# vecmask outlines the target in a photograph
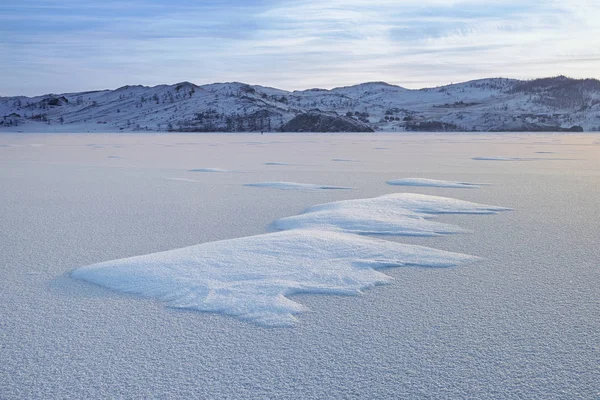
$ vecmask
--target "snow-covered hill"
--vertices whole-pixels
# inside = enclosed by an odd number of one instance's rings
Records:
[[[151,87],[139,86],[125,86],[118,89],[76,93],[52,94],[34,97],[0,97],[0,131],[78,131],[182,131],[191,132],[214,131],[276,131],[290,126],[289,122],[302,114],[311,114],[311,118],[294,119],[295,130],[311,130],[309,126],[298,125],[298,121],[314,121],[314,115],[322,115],[328,129],[332,131],[349,128],[359,131],[399,131],[403,130],[424,131],[549,131],[565,129],[596,131],[600,130],[600,81],[592,79],[576,80],[560,76],[529,81],[496,78],[479,80],[433,88],[411,90],[381,82],[372,82],[329,90],[313,89],[291,92],[263,86],[253,86],[238,82],[213,84],[198,86],[188,82]]]

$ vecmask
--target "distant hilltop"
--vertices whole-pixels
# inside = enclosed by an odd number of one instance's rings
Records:
[[[151,87],[141,86],[125,86],[118,89],[46,95],[34,97],[0,97],[0,131],[118,132],[123,131],[196,132],[243,132],[254,131],[338,132],[413,131],[600,131],[600,81],[593,79],[575,79],[559,76],[525,81],[501,78],[482,79],[439,87],[412,90],[382,82],[373,82],[332,89],[311,89],[292,92],[273,88],[234,82],[198,86],[189,82]]]

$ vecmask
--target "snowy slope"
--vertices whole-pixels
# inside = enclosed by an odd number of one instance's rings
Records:
[[[350,116],[375,130],[388,131],[414,130],[433,131],[530,131],[563,129],[579,126],[587,131],[600,130],[600,82],[592,79],[576,80],[562,77],[524,81],[498,78],[477,80],[435,88],[411,90],[381,82],[372,82],[329,90],[317,89],[290,92],[278,89],[235,82],[198,86],[188,82],[151,87],[139,86],[126,86],[113,90],[46,95],[34,97],[0,97],[0,130],[25,131],[276,131],[297,115],[308,112],[325,114],[329,116]]]

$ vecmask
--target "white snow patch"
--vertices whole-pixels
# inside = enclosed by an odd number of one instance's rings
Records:
[[[454,188],[478,188],[485,184],[477,183],[473,183],[453,181],[441,180],[422,178],[402,178],[404,179],[399,179],[387,181],[387,183],[391,185],[402,186],[416,186],[431,187]]]
[[[331,159],[331,161],[336,162],[357,162],[358,160],[347,159],[341,158],[333,158],[335,159]]]
[[[534,159],[530,158],[510,157],[474,157],[471,159],[475,160],[484,161],[530,161]]]
[[[216,173],[222,173],[231,172],[230,170],[218,168],[200,168],[196,169],[191,169],[187,171],[190,172],[197,172]]]
[[[120,291],[158,299],[173,307],[225,314],[268,327],[289,326],[296,322],[294,315],[306,310],[304,306],[286,297],[298,293],[313,293],[355,295],[364,289],[388,282],[391,278],[375,269],[399,266],[448,267],[473,260],[472,256],[336,232],[298,229],[294,230],[214,242],[153,254],[105,262],[77,269],[71,273],[73,277]]]
[[[244,184],[244,186],[267,188],[279,189],[284,190],[349,190],[353,188],[349,187],[345,187],[328,185],[311,184],[291,182],[261,182],[257,183]]]
[[[473,160],[494,161],[567,161],[573,159],[565,158],[548,158],[550,157],[543,158],[539,158],[531,157],[527,158],[515,157],[474,157]]]
[[[265,165],[272,166],[286,166],[290,165],[290,164],[282,162],[267,162],[263,164]]]
[[[490,214],[510,209],[485,205],[449,198],[408,193],[397,193],[368,199],[348,200],[313,206],[300,215],[283,218],[275,221],[275,226],[280,229],[295,229],[300,228],[329,229],[358,234],[404,235],[417,236],[433,236],[463,232],[461,228],[454,225],[430,221],[434,214]]]
[[[447,198],[405,193],[400,193],[369,199],[349,200],[318,205],[310,208],[302,215],[278,220],[275,225],[284,231],[279,232],[206,243],[180,249],[100,263],[74,270],[71,276],[112,289],[160,300],[173,307],[226,314],[267,327],[290,326],[296,322],[295,315],[305,310],[302,305],[286,297],[297,293],[315,293],[352,295],[372,286],[387,283],[391,278],[376,270],[396,266],[448,267],[477,259],[472,256],[371,238],[354,234],[433,235],[458,232],[461,228],[426,220],[434,213],[463,213],[488,214],[507,209]]]

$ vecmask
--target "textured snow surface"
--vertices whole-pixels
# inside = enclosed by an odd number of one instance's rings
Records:
[[[311,184],[292,182],[261,182],[257,183],[244,184],[246,186],[265,188],[269,188],[285,190],[349,190],[353,188],[349,187],[345,187],[328,185]]]
[[[431,236],[439,234],[460,232],[460,228],[426,220],[430,214],[448,213],[488,214],[507,209],[447,198],[415,194],[401,193],[366,199],[343,201],[313,206],[302,215],[276,220],[276,227],[286,231],[207,243],[170,251],[106,262],[76,269],[71,276],[116,290],[156,298],[174,307],[227,314],[265,326],[287,326],[294,323],[296,314],[302,311],[304,307],[284,296],[299,293],[357,294],[363,289],[387,282],[389,277],[375,270],[386,267],[401,266],[446,267],[474,259],[471,256],[358,236],[347,233]]]
[[[402,179],[390,180],[386,182],[391,185],[400,186],[414,186],[433,187],[456,188],[478,188],[486,184],[476,183],[461,182],[453,181],[441,180],[422,178],[404,178]]]
[[[367,199],[348,200],[318,205],[309,208],[303,213],[299,215],[280,219],[275,222],[276,227],[280,229],[310,228],[333,229],[349,233],[366,234],[428,236],[436,236],[442,234],[458,233],[463,231],[460,227],[430,220],[436,214],[490,214],[509,209],[505,208],[478,204],[450,198],[408,193],[398,193]]]
[[[181,249],[101,263],[75,270],[71,276],[116,290],[159,299],[174,307],[227,314],[265,326],[289,326],[296,321],[294,315],[304,310],[303,306],[284,296],[297,293],[357,294],[363,289],[388,282],[389,277],[375,270],[386,267],[410,265],[428,267],[447,267],[472,260],[471,256],[335,232],[299,229],[295,230],[206,243]]]
[[[600,134],[535,133],[391,134],[149,134],[138,132],[134,134],[0,134],[0,399],[309,399],[483,399],[530,400],[598,399],[600,350],[600,288],[598,201],[600,194]],[[453,197],[477,203],[507,206],[517,210],[496,215],[432,214],[430,221],[451,224],[473,233],[436,236],[376,236],[391,242],[429,247],[480,257],[476,262],[449,268],[404,267],[375,270],[394,279],[388,285],[372,288],[357,296],[306,294],[285,296],[311,311],[293,315],[300,320],[291,328],[268,328],[219,313],[174,308],[159,300],[113,290],[70,277],[76,267],[271,232],[274,220],[298,214],[317,204],[377,196],[404,191]],[[494,183],[477,190],[390,186],[387,179],[422,177],[457,181]],[[322,183],[351,187],[355,190],[290,191],[249,188],[242,184],[267,181]],[[536,151],[551,151],[570,160],[519,162],[473,161],[473,156],[543,157]],[[188,169],[216,166],[236,173],[190,173]],[[265,161],[287,161],[294,167],[266,167]],[[357,159],[361,163],[332,163],[334,157]],[[169,181],[173,177],[195,179],[197,183]],[[248,145],[249,140],[261,141],[262,145]]]

